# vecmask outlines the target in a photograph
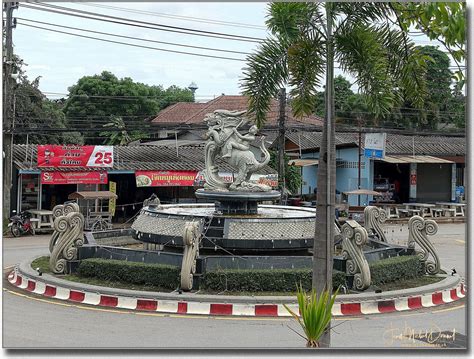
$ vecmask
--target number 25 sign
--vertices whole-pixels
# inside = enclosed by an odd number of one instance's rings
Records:
[[[98,167],[102,168],[107,167],[112,168],[114,159],[113,152],[113,146],[87,146],[65,145],[38,145],[38,167],[47,167],[51,168],[60,167]]]

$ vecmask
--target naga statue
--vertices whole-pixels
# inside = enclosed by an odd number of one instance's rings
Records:
[[[267,165],[270,159],[270,155],[264,144],[264,138],[262,135],[260,148],[264,155],[264,160],[259,163],[250,149],[250,143],[255,140],[258,129],[255,125],[251,126],[247,134],[240,134],[237,129],[250,121],[244,115],[246,111],[215,110],[213,113],[208,114],[204,120],[209,128],[206,134],[207,142],[205,148],[205,166],[204,177],[206,181],[205,188],[210,190],[219,191],[233,191],[266,192],[271,191],[271,187],[263,184],[250,183],[250,176]],[[237,175],[233,183],[225,183],[222,178],[218,175],[219,170],[215,160],[219,157],[238,171]]]

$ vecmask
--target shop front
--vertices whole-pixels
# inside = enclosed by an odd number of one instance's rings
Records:
[[[454,200],[455,189],[456,185],[456,164],[452,161],[432,156],[420,155],[415,156],[397,155],[390,155],[382,159],[374,161],[374,190],[383,193],[383,199],[397,203],[450,201]]]

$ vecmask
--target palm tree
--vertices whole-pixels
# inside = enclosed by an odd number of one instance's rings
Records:
[[[325,74],[325,117],[317,178],[318,188],[312,286],[320,294],[324,288],[332,288],[332,268],[335,203],[335,139],[334,83],[334,61],[338,62],[343,71],[354,76],[361,92],[366,95],[368,107],[377,119],[386,116],[392,108],[406,99],[416,107],[423,106],[424,78],[427,57],[420,54],[399,24],[397,14],[390,3],[321,3],[308,3],[272,3],[269,7],[269,12],[266,24],[272,34],[263,41],[256,52],[248,57],[248,66],[244,71],[242,83],[243,94],[249,96],[249,111],[254,114],[257,125],[262,126],[272,98],[282,86],[289,85],[293,111],[296,116],[312,113],[315,107],[317,89]],[[330,336],[327,331],[323,342],[329,343]]]
[[[144,136],[140,134],[130,134],[127,129],[126,125],[121,117],[111,116],[110,121],[102,126],[102,127],[110,129],[99,133],[99,136],[106,137],[103,144],[112,145],[126,145],[131,142]]]

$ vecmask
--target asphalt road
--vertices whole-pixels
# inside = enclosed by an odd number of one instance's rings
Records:
[[[39,297],[27,296],[4,283],[3,300],[3,346],[7,348],[234,348],[303,348],[306,342],[292,330],[300,331],[296,323],[289,319],[226,318],[167,315],[145,312],[141,313],[97,308],[51,300]],[[466,345],[466,311],[464,300],[450,305],[416,312],[394,313],[383,315],[340,318],[333,320],[331,348],[349,348],[442,347],[462,347]],[[454,265],[459,273],[465,273],[465,226],[460,224],[440,225],[440,229],[433,241],[438,249],[443,267]],[[38,236],[34,238],[4,239],[4,267],[15,264],[22,259],[46,253],[49,236]],[[396,235],[403,241],[403,231]],[[398,240],[395,235],[391,240]]]

